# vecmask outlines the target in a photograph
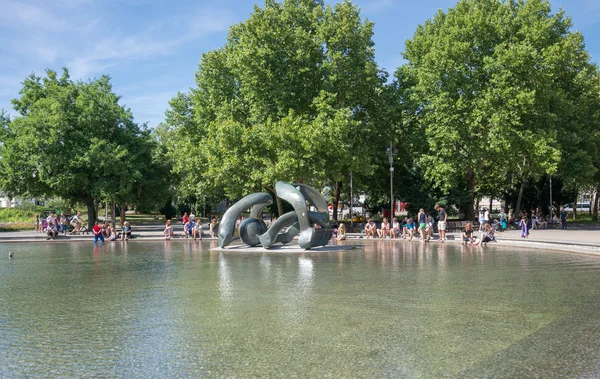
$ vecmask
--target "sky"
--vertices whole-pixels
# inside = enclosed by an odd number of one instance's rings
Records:
[[[67,66],[73,79],[85,80],[107,74],[112,78],[114,92],[121,96],[121,104],[131,108],[136,121],[153,127],[162,121],[170,99],[180,91],[185,92],[195,85],[194,78],[202,53],[218,48],[225,44],[228,29],[231,25],[246,20],[253,11],[254,3],[263,6],[262,0],[0,0],[0,108],[14,115],[10,100],[17,97],[23,80],[32,73],[43,77],[46,68],[58,71]],[[406,40],[411,38],[417,26],[433,16],[438,9],[448,10],[457,0],[352,0],[361,10],[361,15],[375,23],[374,36],[377,63],[391,74],[403,61],[401,55]],[[582,32],[593,61],[600,62],[600,0],[551,0],[554,13],[562,7],[573,20],[575,30]]]

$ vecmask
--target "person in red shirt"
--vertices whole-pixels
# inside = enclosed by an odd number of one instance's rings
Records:
[[[182,220],[184,227],[184,234],[187,239],[188,235],[187,230],[185,225],[188,223],[189,219],[187,212],[185,212],[183,216],[183,220]]]
[[[104,243],[104,237],[102,232],[102,228],[99,225],[97,220],[96,220],[93,228],[94,238],[94,243],[97,243],[99,239]]]

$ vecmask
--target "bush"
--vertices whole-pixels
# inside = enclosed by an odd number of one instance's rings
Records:
[[[162,214],[164,214],[166,220],[174,218],[177,214],[177,210],[172,204],[171,200],[170,200],[158,211]]]
[[[191,210],[190,206],[187,204],[181,203],[177,205],[177,215],[181,215],[181,216],[185,213],[190,214]]]
[[[31,221],[36,217],[32,214],[36,212],[28,210],[19,208],[0,208],[0,222],[9,223],[22,222],[26,222]]]

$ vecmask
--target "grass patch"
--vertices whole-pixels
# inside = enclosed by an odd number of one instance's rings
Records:
[[[18,222],[16,223],[0,223],[0,232],[10,232],[26,230],[34,230],[35,228],[35,223],[33,222]]]

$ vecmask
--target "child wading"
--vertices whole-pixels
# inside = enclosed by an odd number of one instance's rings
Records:
[[[94,224],[93,230],[94,236],[94,243],[97,243],[99,239],[102,243],[104,243],[104,238],[103,234],[102,229],[99,225],[98,220],[96,220]]]

